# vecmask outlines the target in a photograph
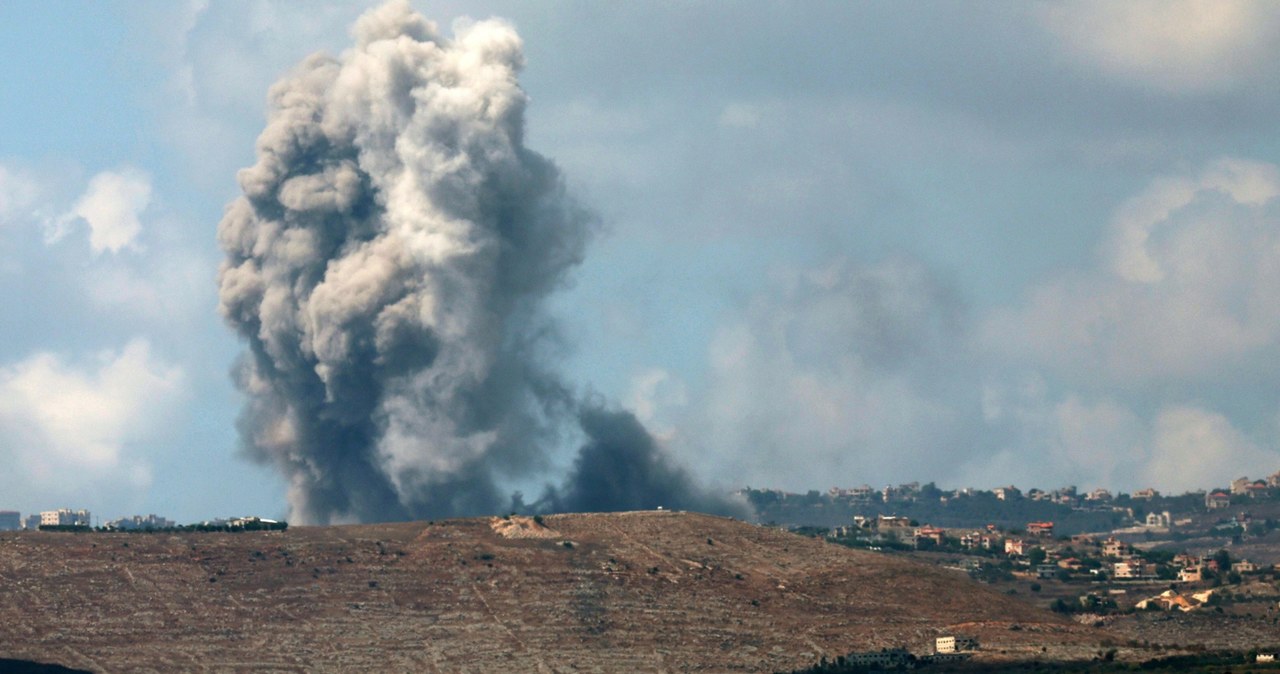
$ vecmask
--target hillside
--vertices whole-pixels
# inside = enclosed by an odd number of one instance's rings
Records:
[[[0,534],[0,657],[22,658],[99,671],[272,671],[363,670],[462,672],[772,671],[809,665],[819,657],[899,645],[923,652],[937,634],[954,632],[979,635],[988,658],[1018,654],[1065,657],[1087,654],[1101,635],[971,582],[961,574],[722,518],[662,512],[547,516],[543,525],[521,518],[290,529],[286,532],[149,534],[24,532]]]

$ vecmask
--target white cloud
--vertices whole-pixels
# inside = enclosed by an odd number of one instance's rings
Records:
[[[1274,165],[1222,159],[1197,175],[1162,178],[1118,209],[1102,251],[1104,260],[1097,267],[1059,276],[1031,289],[1023,307],[996,311],[981,331],[989,353],[1020,359],[1031,366],[1045,368],[1075,382],[1091,381],[1120,386],[1158,381],[1220,378],[1234,367],[1274,367],[1280,335],[1280,173]]]
[[[1039,15],[1044,26],[1057,37],[1061,48],[1070,56],[1115,78],[1176,93],[1196,93],[1227,89],[1256,77],[1263,68],[1274,68],[1272,44],[1280,31],[1280,5],[1264,0],[1129,0],[1123,3],[1106,0],[1044,5]]]
[[[4,226],[15,219],[29,214],[36,202],[40,191],[37,182],[23,171],[0,165],[0,226]]]
[[[146,340],[134,339],[118,352],[100,352],[92,365],[76,365],[53,353],[38,353],[22,361],[0,369],[0,447],[11,467],[0,480],[5,493],[41,489],[68,495],[87,485],[109,482],[135,488],[148,486],[150,472],[145,460],[131,452],[132,445],[149,440],[164,423],[164,415],[183,388],[183,375],[180,369],[155,359]]]
[[[142,228],[139,215],[150,204],[152,191],[149,176],[135,169],[126,167],[118,171],[101,172],[92,178],[85,193],[79,198],[70,211],[52,223],[48,236],[49,241],[57,241],[66,235],[73,223],[82,220],[88,224],[90,231],[90,245],[95,254],[107,251],[117,253],[122,249],[135,247]]]

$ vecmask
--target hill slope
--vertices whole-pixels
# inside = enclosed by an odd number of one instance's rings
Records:
[[[923,651],[936,635],[953,631],[979,635],[988,651],[1061,654],[1097,641],[1095,633],[975,584],[962,575],[727,519],[686,513],[636,512],[550,516],[543,527],[524,518],[306,528],[242,534],[101,534],[10,533],[0,535],[0,657],[25,658],[102,671],[295,671],[383,669],[393,671],[771,671],[795,668],[850,651],[903,645]]]

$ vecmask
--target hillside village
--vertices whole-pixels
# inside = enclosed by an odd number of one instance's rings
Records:
[[[1008,486],[987,491],[968,489],[941,491],[933,485],[905,484],[877,490],[869,487],[833,488],[826,493],[790,494],[773,490],[742,490],[763,519],[793,531],[848,546],[909,556],[960,571],[1046,608],[1094,622],[1133,612],[1198,612],[1259,614],[1272,624],[1280,620],[1280,478],[1280,471],[1264,479],[1239,478],[1226,487],[1170,496],[1148,489],[1114,495],[1100,488],[1083,494],[1072,487],[1049,491]],[[1081,530],[1087,521],[1103,524],[1096,531]],[[827,522],[844,517],[846,522],[829,526]]]

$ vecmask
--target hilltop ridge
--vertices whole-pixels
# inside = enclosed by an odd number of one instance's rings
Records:
[[[652,512],[558,515],[533,520],[492,518],[390,524],[292,528],[285,532],[129,534],[28,532],[0,534],[0,600],[17,618],[0,623],[0,657],[25,658],[100,671],[208,671],[247,668],[274,671],[355,670],[375,667],[406,671],[774,671],[792,669],[851,651],[901,646],[921,649],[936,636],[956,630],[979,636],[991,652],[1067,654],[1097,641],[1096,632],[992,591],[957,573],[847,548],[729,519],[689,513]]]

